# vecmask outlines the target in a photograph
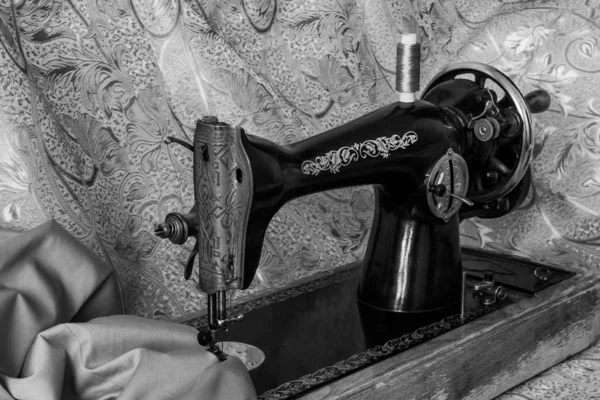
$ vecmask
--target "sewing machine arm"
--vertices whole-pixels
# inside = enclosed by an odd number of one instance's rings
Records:
[[[524,97],[507,77],[490,67],[473,63],[457,65],[438,75],[425,90],[422,101],[390,104],[344,125],[292,144],[283,145],[247,134],[241,129],[207,116],[197,123],[193,146],[185,145],[194,151],[195,208],[183,218],[171,218],[171,224],[197,224],[198,229],[175,229],[166,222],[157,228],[158,235],[182,243],[193,232],[199,257],[199,286],[209,297],[209,327],[213,330],[224,329],[241,317],[226,318],[226,290],[249,288],[258,267],[265,234],[271,219],[286,202],[308,194],[350,186],[375,185],[376,209],[357,298],[372,307],[401,312],[423,312],[451,306],[459,301],[461,272],[459,220],[473,216],[495,217],[505,214],[522,202],[528,190],[532,140],[530,112],[544,111],[549,105],[549,96],[542,90]],[[195,252],[188,261],[186,277],[190,277]],[[489,88],[488,80],[500,87],[501,94]],[[175,240],[167,231],[180,233]]]
[[[450,149],[458,150],[458,133],[450,121],[453,117],[440,108],[426,102],[418,102],[409,106],[396,103],[381,108],[352,122],[333,129],[325,133],[285,146],[242,133],[242,142],[252,165],[254,188],[246,237],[246,257],[242,288],[248,287],[254,277],[259,262],[263,239],[270,221],[282,205],[295,198],[313,193],[345,187],[365,185],[379,185],[381,190],[393,197],[398,206],[402,205],[425,217],[427,213],[425,177],[432,162],[445,154]]]

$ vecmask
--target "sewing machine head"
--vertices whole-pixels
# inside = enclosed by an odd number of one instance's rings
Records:
[[[358,301],[378,309],[409,313],[430,311],[450,306],[460,301],[462,277],[458,222],[469,217],[497,217],[509,212],[523,200],[529,185],[529,166],[533,145],[530,112],[541,112],[549,107],[549,96],[541,90],[524,97],[507,77],[492,67],[475,63],[462,63],[454,66],[436,76],[423,92],[421,100],[395,102],[346,124],[293,144],[281,145],[245,133],[243,129],[219,121],[214,117],[205,117],[197,123],[193,146],[187,145],[194,153],[194,176],[195,204],[190,214],[171,213],[157,229],[156,234],[181,244],[190,236],[196,236],[196,246],[188,262],[185,278],[190,278],[196,252],[199,256],[199,286],[208,296],[209,328],[213,331],[225,328],[242,317],[227,318],[224,293],[230,289],[246,289],[252,281],[259,263],[264,236],[271,218],[289,200],[312,193],[349,186],[374,185],[377,205],[358,291]]]

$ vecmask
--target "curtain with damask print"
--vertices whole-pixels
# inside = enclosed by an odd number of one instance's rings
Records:
[[[25,230],[52,218],[115,267],[121,282],[128,312],[154,318],[179,318],[203,308],[203,299],[192,281],[184,281],[181,270],[194,243],[178,246],[156,239],[151,232],[169,211],[188,211],[193,201],[191,154],[184,148],[163,143],[167,135],[190,141],[195,120],[204,115],[217,115],[221,120],[243,126],[246,131],[284,144],[325,131],[394,101],[395,44],[400,34],[417,30],[422,48],[422,83],[442,69],[458,61],[479,61],[495,66],[512,78],[524,93],[541,87],[552,95],[551,111],[536,116],[532,190],[522,208],[499,220],[466,220],[462,226],[462,243],[586,269],[597,269],[599,258],[600,168],[600,16],[597,1],[541,1],[241,0],[116,0],[4,0],[0,2],[0,227]],[[374,206],[372,190],[365,187],[328,192],[299,199],[286,206],[271,223],[262,253],[261,266],[250,291],[233,294],[237,299],[359,260],[365,249]]]

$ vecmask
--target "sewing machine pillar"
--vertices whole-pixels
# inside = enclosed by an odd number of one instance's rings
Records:
[[[376,207],[372,231],[364,261],[361,279],[358,290],[358,300],[362,303],[382,310],[400,312],[425,312],[450,307],[459,303],[461,294],[461,264],[458,215],[454,215],[447,223],[440,221],[432,221],[432,217],[418,216],[417,207],[404,204],[388,193],[380,186],[375,186]]]

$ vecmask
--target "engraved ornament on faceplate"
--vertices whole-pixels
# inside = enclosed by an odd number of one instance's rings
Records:
[[[329,171],[335,174],[343,167],[362,158],[373,158],[380,157],[387,158],[390,152],[400,149],[404,149],[418,140],[416,132],[412,131],[408,131],[401,137],[397,134],[387,137],[380,137],[373,140],[369,140],[349,146],[345,146],[338,149],[330,151],[324,155],[317,157],[313,160],[307,160],[302,163],[301,169],[303,174],[310,175],[317,175],[322,171]]]

